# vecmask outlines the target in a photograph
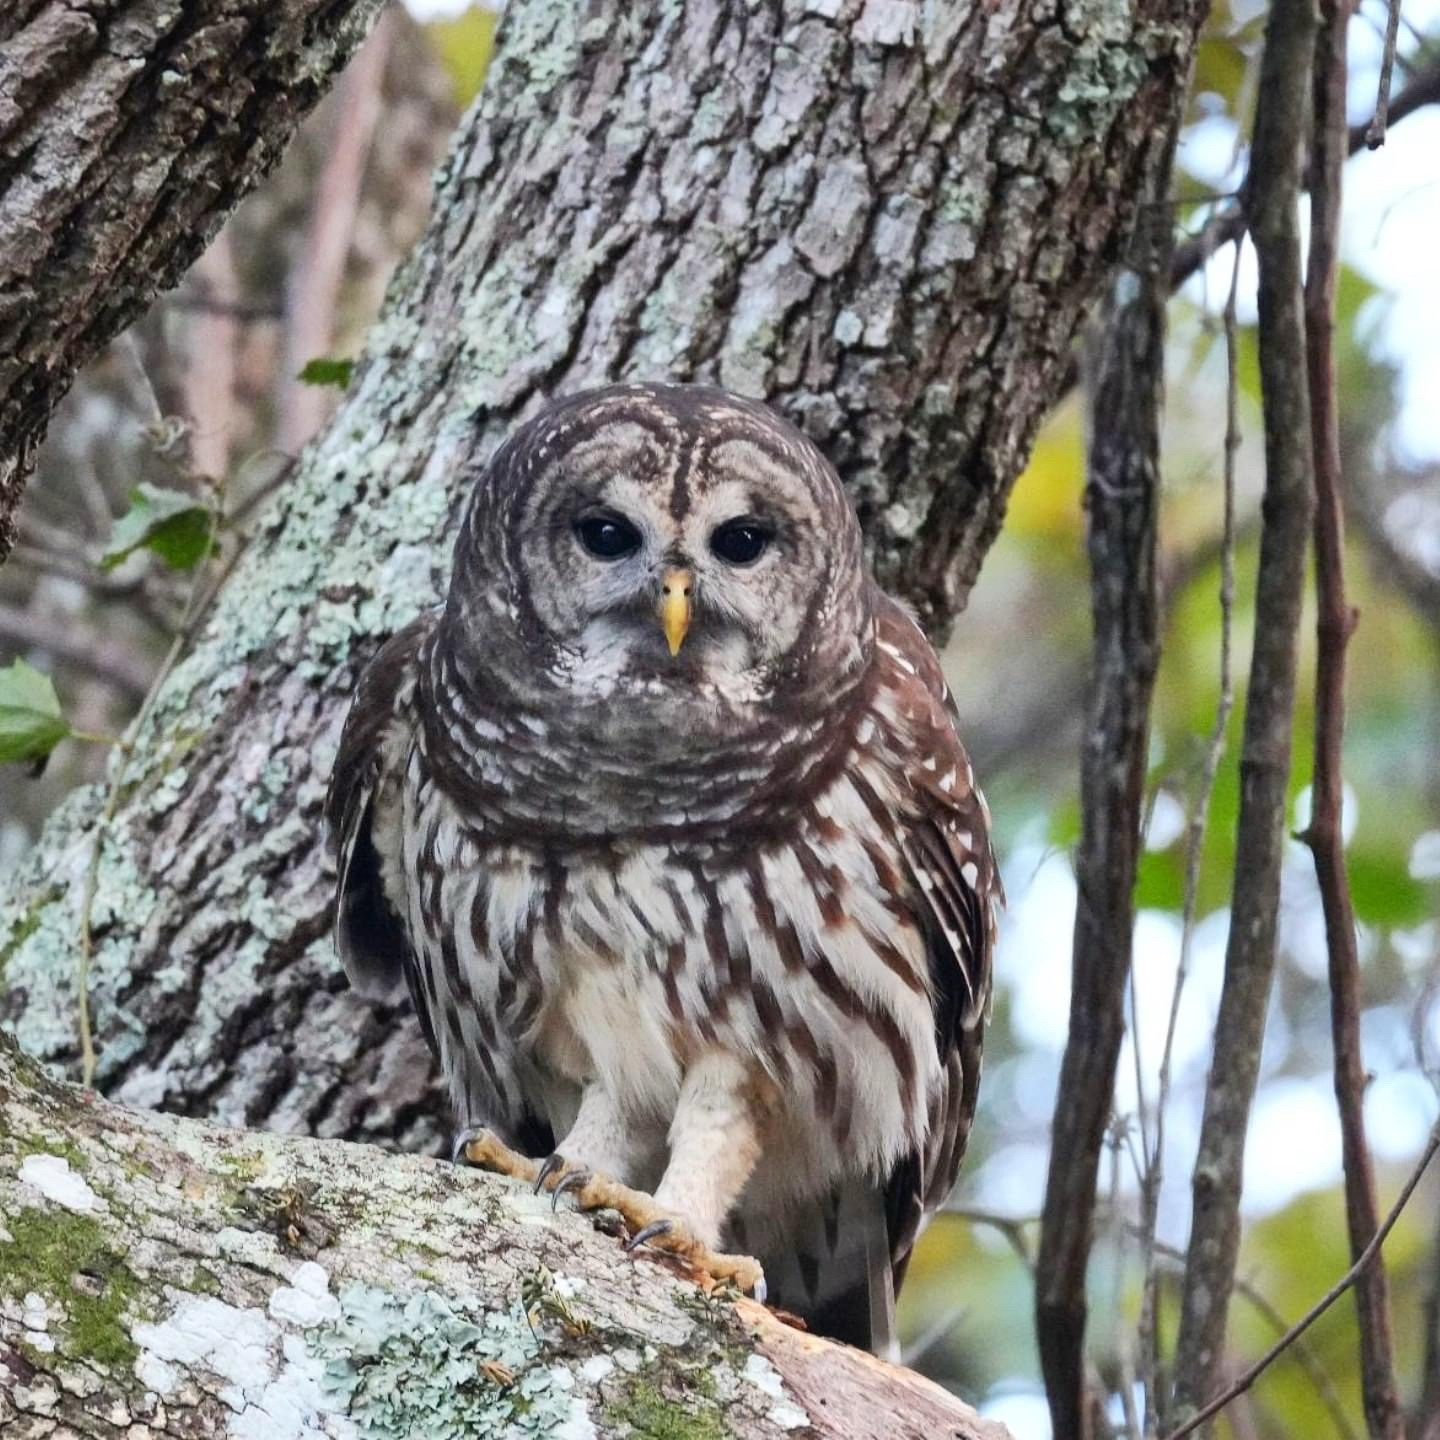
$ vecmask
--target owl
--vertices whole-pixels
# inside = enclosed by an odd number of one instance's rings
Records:
[[[468,1137],[480,1126],[519,1154],[544,1158],[542,1184],[604,1175],[652,1196],[659,1226],[758,1258],[770,1297],[823,1333],[869,1348],[889,1345],[895,1296],[920,1227],[952,1186],[975,1109],[1000,889],[985,802],[973,778],[936,656],[911,615],[867,576],[858,522],[832,466],[807,438],[762,405],[700,385],[621,385],[564,397],[518,428],[477,474],[459,526],[447,599],[387,642],[364,671],[342,733],[326,809],[338,854],[337,945],[353,985],[383,996],[406,984]]]

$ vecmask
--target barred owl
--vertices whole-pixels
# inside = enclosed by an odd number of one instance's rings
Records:
[[[952,1185],[975,1109],[999,889],[984,800],[975,784],[936,657],[912,617],[866,576],[858,523],[832,467],[811,442],[764,406],[700,386],[625,385],[569,396],[518,428],[477,476],[458,533],[447,601],[390,639],[364,671],[340,743],[326,811],[339,849],[338,946],[353,984],[380,995],[405,982],[465,1125],[486,1125],[508,1145],[647,1190],[701,1241],[758,1256],[773,1299],[828,1334],[866,1346],[886,1343],[897,1287],[921,1225]]]

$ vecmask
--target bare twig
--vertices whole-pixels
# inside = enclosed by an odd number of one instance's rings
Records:
[[[1223,321],[1227,370],[1225,434],[1223,448],[1223,512],[1221,554],[1219,688],[1216,710],[1186,831],[1186,850],[1180,950],[1158,1075],[1153,1148],[1149,1153],[1141,1188],[1142,1303],[1138,1342],[1147,1404],[1146,1427],[1150,1435],[1158,1429],[1159,1299],[1154,1268],[1159,1202],[1164,1173],[1165,1124],[1172,1084],[1174,1046],[1182,998],[1191,963],[1201,869],[1211,800],[1225,747],[1234,698],[1232,649],[1236,542],[1235,487],[1236,460],[1240,446],[1237,307],[1241,252],[1237,242]]]
[[[1318,637],[1311,819],[1302,837],[1313,853],[1326,927],[1334,1056],[1334,1083],[1341,1126],[1347,1225],[1352,1259],[1363,1253],[1375,1234],[1379,1219],[1373,1167],[1362,1116],[1366,1076],[1361,1053],[1359,971],[1355,925],[1342,838],[1344,697],[1346,650],[1358,618],[1346,599],[1340,435],[1333,344],[1346,135],[1346,32],[1351,10],[1350,0],[1322,0],[1315,75],[1311,173],[1311,224],[1305,294],[1307,361],[1316,497],[1314,524]],[[1394,1370],[1387,1275],[1378,1258],[1355,1282],[1364,1405],[1371,1440],[1403,1440],[1404,1423]]]
[[[1440,103],[1440,61],[1432,61],[1417,70],[1389,100],[1386,121],[1387,129],[1426,105]],[[1372,121],[1351,127],[1348,132],[1348,148],[1351,155],[1367,145]]]
[[[170,308],[224,316],[246,323],[283,320],[285,312],[282,307],[272,304],[221,300],[206,289],[199,293],[189,294],[180,292],[160,297],[160,303]]]
[[[1291,1334],[1292,1327],[1279,1310],[1259,1288],[1242,1277],[1236,1277],[1235,1290],[1278,1336],[1288,1337],[1288,1353],[1310,1381],[1341,1440],[1358,1440],[1356,1435],[1325,1365],[1301,1334]],[[943,1210],[968,1223],[995,1229],[1004,1236],[1030,1270],[1029,1247],[1026,1230],[1039,1224],[1039,1216],[1017,1216],[957,1203],[948,1203]],[[1185,1252],[1158,1239],[1151,1240],[1155,1257],[1167,1263],[1168,1273],[1179,1279],[1184,1274]],[[930,1349],[948,1330],[948,1326],[936,1332],[925,1331],[925,1349]],[[1137,1239],[1145,1240],[1142,1224],[1129,1222],[1124,1228]],[[906,1364],[913,1364],[922,1352],[917,1350],[906,1356]],[[1147,1421],[1145,1434],[1155,1434],[1154,1426]]]
[[[1421,1308],[1424,1337],[1421,1390],[1414,1418],[1414,1431],[1418,1440],[1440,1440],[1440,1207],[1436,1207],[1436,1220],[1431,1238],[1430,1280]]]
[[[1393,72],[1396,56],[1402,0],[1389,0],[1375,112],[1365,132],[1365,145],[1372,150],[1378,149],[1385,141]]]
[[[1165,1440],[1182,1440],[1215,1415],[1235,1398],[1249,1389],[1260,1375],[1303,1334],[1348,1290],[1373,1262],[1440,1146],[1440,1125],[1432,1131],[1422,1154],[1391,1209],[1365,1249],[1341,1278],[1267,1351],[1230,1385],[1182,1423],[1167,1436]]]
[[[1313,505],[1298,214],[1301,150],[1308,122],[1316,19],[1311,0],[1276,0],[1269,12],[1247,204],[1259,262],[1259,333],[1266,458],[1266,490],[1255,610],[1256,618],[1240,767],[1241,789],[1231,914],[1224,978],[1193,1183],[1192,1223],[1176,1351],[1174,1421],[1185,1421],[1214,1389],[1238,1255],[1244,1148],[1273,976],[1305,562]]]
[[[1131,960],[1135,878],[1140,852],[1150,701],[1158,655],[1158,595],[1155,558],[1159,478],[1159,439],[1169,227],[1162,212],[1149,210],[1137,222],[1134,265],[1121,271],[1094,347],[1087,491],[1094,658],[1081,770],[1082,832],[1075,865],[1078,887],[1069,1032],[1058,1088],[1037,1270],[1036,1315],[1038,1343],[1056,1440],[1085,1434],[1085,1276],[1092,1240],[1097,1174],[1123,1037],[1126,989]],[[1152,177],[1152,194],[1168,193],[1169,150]]]
[[[1327,1368],[1302,1335],[1292,1335],[1290,1339],[1290,1354],[1316,1391],[1338,1435],[1344,1440],[1357,1440],[1357,1435],[1349,1419]],[[1242,1277],[1237,1277],[1235,1290],[1278,1336],[1288,1336],[1291,1328],[1284,1316],[1260,1289]],[[1174,1275],[1183,1274],[1185,1252],[1156,1240],[1155,1249],[1157,1254],[1170,1262]]]

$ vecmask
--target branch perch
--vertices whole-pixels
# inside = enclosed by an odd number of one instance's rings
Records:
[[[28,1435],[243,1437],[286,1440],[313,1435],[431,1435],[448,1420],[470,1435],[718,1435],[773,1440],[802,1429],[817,1440],[1007,1440],[1008,1432],[917,1375],[791,1329],[758,1305],[707,1295],[653,1258],[626,1255],[615,1238],[508,1179],[350,1143],[235,1132],[188,1119],[129,1111],[52,1080],[0,1038],[0,1431]]]

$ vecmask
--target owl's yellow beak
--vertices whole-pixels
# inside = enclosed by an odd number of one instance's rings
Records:
[[[665,571],[662,580],[662,591],[658,606],[658,616],[672,656],[677,656],[690,627],[692,610],[690,599],[693,586],[693,574],[687,569],[676,568]]]

